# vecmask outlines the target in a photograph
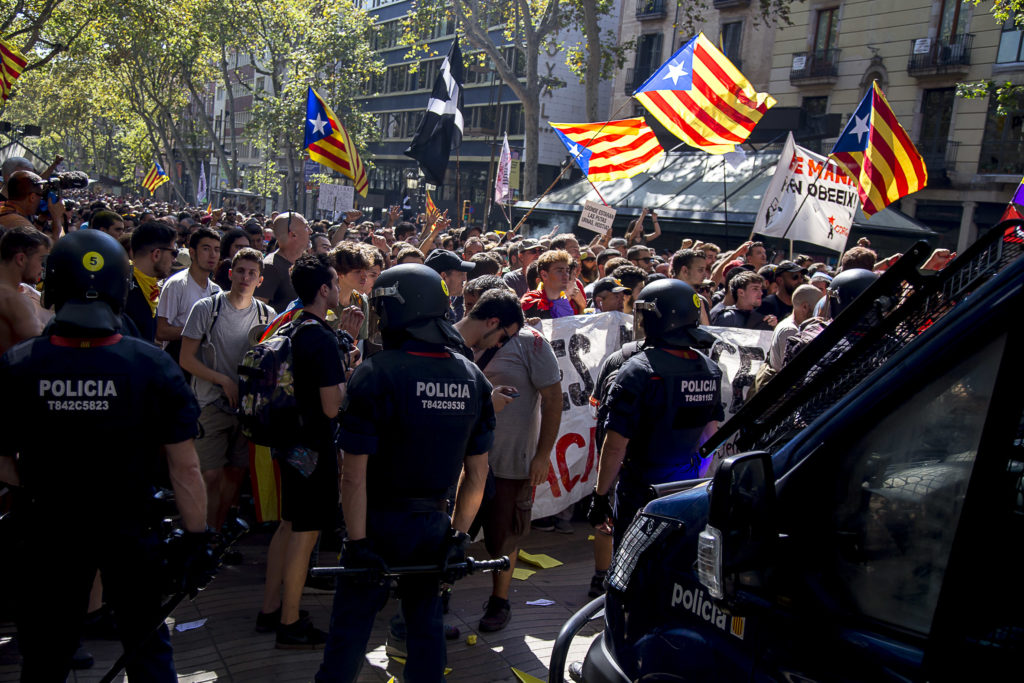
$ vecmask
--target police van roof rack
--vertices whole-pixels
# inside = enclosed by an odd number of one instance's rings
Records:
[[[1004,269],[1024,253],[1024,220],[1003,221],[988,231],[939,273],[918,270],[932,250],[925,242],[918,242],[846,309],[756,394],[702,446],[701,451],[706,457],[728,441],[734,443],[720,455],[755,449],[774,450],[832,406],[898,351],[930,327],[986,281]]]

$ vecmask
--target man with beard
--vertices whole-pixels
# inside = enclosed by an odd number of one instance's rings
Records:
[[[157,328],[156,313],[160,289],[158,282],[170,275],[173,261],[177,252],[175,245],[175,230],[163,223],[149,221],[140,225],[131,235],[131,244],[134,285],[129,292],[125,306],[125,316],[132,321],[142,338],[154,343]]]
[[[774,315],[777,320],[781,320],[793,313],[793,303],[792,298],[793,294],[799,286],[807,282],[806,276],[807,270],[792,261],[784,261],[775,268],[774,277],[777,288],[776,293],[763,297],[761,304],[756,310],[764,316]]]

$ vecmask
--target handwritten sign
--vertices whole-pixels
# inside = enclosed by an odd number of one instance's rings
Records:
[[[602,234],[606,234],[611,230],[616,214],[616,210],[593,201],[586,200],[578,223],[579,227],[594,231]]]

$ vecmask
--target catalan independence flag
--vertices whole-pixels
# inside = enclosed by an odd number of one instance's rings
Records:
[[[155,193],[155,190],[163,184],[169,181],[169,177],[159,163],[154,161],[153,165],[143,180],[142,185],[144,188],[150,191],[151,195]]]
[[[604,181],[629,178],[648,169],[664,157],[664,152],[653,131],[642,117],[621,120],[592,123],[550,123],[556,133],[568,150],[573,159],[591,181]]]
[[[927,182],[927,170],[923,159],[894,114],[876,81],[850,119],[833,148],[830,155],[857,184],[864,213],[870,217],[896,200],[924,188]]]
[[[308,91],[304,148],[308,150],[312,160],[332,169],[353,180],[356,191],[363,197],[367,196],[368,188],[367,173],[350,137],[326,102],[310,87]]]
[[[757,92],[747,79],[702,32],[682,47],[634,92],[634,96],[661,124],[687,144],[713,154],[721,154],[733,151],[737,145],[745,141],[766,111],[777,103],[770,94]]]
[[[0,39],[0,60],[2,60],[2,68],[0,68],[0,95],[4,101],[9,98],[15,81],[19,78],[27,63],[25,56],[13,45]]]
[[[426,193],[426,211],[427,223],[432,226],[438,220],[441,218],[441,213],[434,202],[428,190]]]

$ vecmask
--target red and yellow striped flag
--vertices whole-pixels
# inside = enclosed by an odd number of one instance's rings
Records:
[[[153,166],[149,171],[143,180],[142,185],[144,188],[150,191],[151,195],[155,193],[155,190],[163,184],[169,181],[169,177],[160,164],[154,161]]]
[[[310,87],[308,91],[305,133],[305,146],[312,160],[336,171],[353,180],[356,191],[364,198],[368,193],[368,181],[365,168],[348,133],[340,123],[338,118],[324,100]]]
[[[0,95],[4,101],[9,98],[15,81],[19,78],[27,63],[27,59],[18,49],[8,42],[0,40],[0,59],[2,59],[2,68],[0,68]]]
[[[713,154],[720,154],[733,151],[737,145],[745,141],[766,111],[777,102],[769,93],[757,92],[747,79],[702,32],[682,47],[634,92],[634,96],[661,124],[687,144]]]
[[[426,212],[427,224],[432,226],[437,220],[441,218],[441,214],[428,191],[426,193]]]
[[[927,170],[923,159],[897,119],[876,81],[865,96],[838,139],[830,154],[857,185],[864,213],[869,217],[881,210],[893,201],[924,188],[927,182]]]
[[[604,181],[629,178],[648,169],[664,157],[664,152],[653,131],[642,117],[606,122],[565,124],[550,123],[574,160],[591,181]]]

